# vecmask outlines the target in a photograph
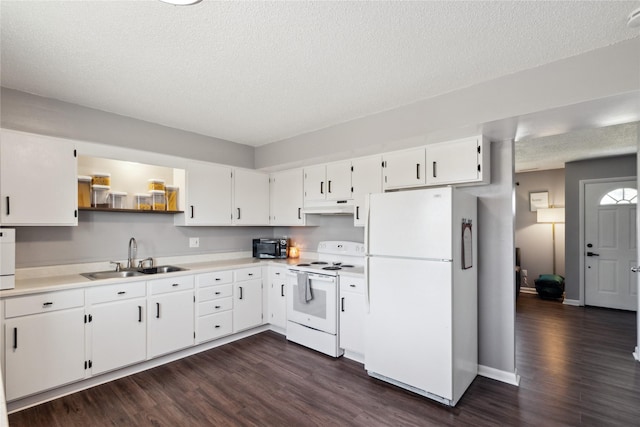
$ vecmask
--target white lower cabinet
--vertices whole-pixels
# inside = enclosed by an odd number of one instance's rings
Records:
[[[233,317],[232,313],[233,305],[233,272],[231,270],[212,273],[200,274],[196,276],[196,343],[199,343],[216,339],[229,334],[233,333]]]
[[[182,349],[193,345],[195,332],[194,321],[194,277],[191,275],[147,281],[149,297],[147,301],[147,355],[151,358]]]
[[[286,322],[287,318],[286,313],[286,278],[287,268],[283,267],[269,267],[268,305],[268,320],[271,325],[286,331]]]
[[[365,282],[363,278],[359,278],[346,276],[340,276],[340,325],[339,346],[345,350],[360,355],[364,355],[364,334],[366,309]]]
[[[263,301],[262,288],[261,267],[252,267],[254,268],[239,269],[235,271],[235,281],[233,289],[233,295],[234,301],[233,306],[233,331],[236,332],[257,326],[263,323]]]
[[[5,302],[5,349],[5,371],[6,399],[10,401],[79,380],[85,378],[85,335],[84,312],[84,290],[74,290],[39,294],[9,299]]]
[[[87,351],[92,376],[146,360],[146,293],[145,282],[135,282],[91,288],[86,291],[87,309]]]

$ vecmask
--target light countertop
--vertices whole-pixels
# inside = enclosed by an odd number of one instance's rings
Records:
[[[66,269],[58,267],[51,268],[51,273],[41,272],[35,275],[17,274],[14,289],[0,291],[0,298],[11,297],[53,291],[57,291],[128,282],[135,282],[151,280],[168,277],[174,277],[192,274],[198,274],[210,272],[256,266],[293,266],[300,263],[307,262],[314,259],[258,259],[247,257],[239,258],[190,262],[170,263],[186,270],[182,271],[152,275],[136,276],[124,278],[116,278],[100,280],[91,280],[73,271],[83,267],[76,267]],[[360,275],[364,273],[363,268],[354,268],[339,274],[350,275]],[[83,272],[98,271],[90,269],[94,267],[87,266]]]

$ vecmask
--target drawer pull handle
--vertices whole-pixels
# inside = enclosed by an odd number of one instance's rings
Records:
[[[10,198],[8,195],[6,198],[6,215],[9,216],[10,214]]]
[[[43,307],[48,307],[53,305],[53,302],[45,302],[44,304],[43,302]]]
[[[222,307],[218,305],[217,306],[216,304],[215,309],[219,309]]]
[[[353,288],[354,288],[357,286],[353,284],[348,285]]]
[[[281,285],[281,297],[284,297],[285,296],[284,291],[284,286],[286,285],[282,284]]]
[[[15,351],[18,347],[18,334],[17,327],[14,327],[14,333],[13,348]]]
[[[345,299],[343,296],[341,299],[341,312],[344,312],[345,311],[344,304]]]
[[[215,281],[221,281],[221,278],[215,278]]]
[[[176,287],[180,285],[178,283],[174,283],[173,285],[172,283],[172,287]]]
[[[126,293],[126,291],[120,291],[116,294],[121,295],[127,294]]]
[[[248,276],[253,276],[253,273],[248,273]]]
[[[219,325],[215,325],[215,327],[216,329],[222,327]]]
[[[141,323],[142,321],[142,306],[138,306],[138,322]]]
[[[242,300],[243,298],[243,289],[240,285],[239,290],[239,299]]]
[[[156,318],[160,318],[160,303],[156,303],[157,311],[157,313]]]
[[[215,294],[215,295],[219,295],[222,293],[220,291],[216,291]]]

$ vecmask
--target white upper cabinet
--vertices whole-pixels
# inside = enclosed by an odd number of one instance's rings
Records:
[[[425,148],[423,148],[387,153],[383,154],[383,184],[383,190],[410,187],[421,186],[426,184],[425,175]]]
[[[188,164],[185,172],[177,170],[174,179],[174,183],[185,190],[180,193],[180,206],[184,206],[184,214],[176,215],[175,220],[176,225],[231,225],[232,189],[232,168],[204,162],[192,162]]]
[[[6,130],[2,129],[0,135],[0,225],[39,225],[72,226],[77,225],[77,161],[75,143],[69,140]]]
[[[320,201],[331,201],[348,200],[352,199],[351,184],[351,161],[345,161],[310,167],[304,169],[304,195],[305,205],[310,204],[307,202]]]
[[[378,193],[382,192],[382,177],[381,156],[373,156],[371,157],[354,159],[352,162],[352,180],[354,207],[354,226],[365,226],[367,217],[365,202],[367,194],[374,193]]]
[[[303,203],[303,169],[294,169],[280,172],[275,172],[270,175],[270,225],[285,226],[296,226],[305,225],[305,220],[306,216],[302,213]]]
[[[489,164],[489,142],[480,136],[426,146],[427,172],[427,185],[436,185],[462,183],[488,183],[490,175]]]
[[[261,172],[244,169],[235,169],[233,179],[234,196],[233,199],[234,205],[232,210],[233,216],[232,224],[237,225],[269,225],[269,175]]]

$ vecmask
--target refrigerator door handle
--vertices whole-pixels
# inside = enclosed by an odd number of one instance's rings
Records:
[[[370,288],[369,269],[369,265],[370,257],[366,255],[365,261],[364,270],[366,285],[366,314],[370,313]]]

